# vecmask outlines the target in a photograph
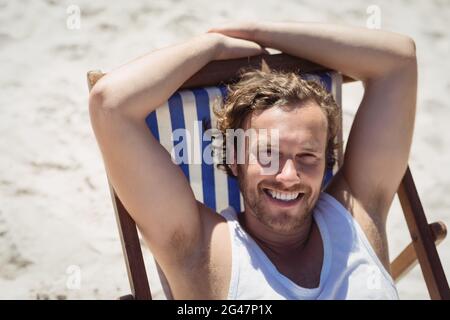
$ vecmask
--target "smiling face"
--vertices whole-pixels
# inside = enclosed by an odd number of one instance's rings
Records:
[[[244,199],[247,218],[256,219],[271,230],[279,233],[288,234],[292,233],[299,229],[311,213],[320,194],[325,168],[327,136],[327,118],[318,105],[312,99],[299,104],[270,108],[259,113],[254,113],[246,120],[244,129],[260,129],[277,130],[279,137],[278,146],[268,147],[272,154],[278,153],[278,169],[268,175],[265,165],[258,161],[248,161],[244,164],[231,166],[232,171],[238,178],[241,191]],[[252,157],[252,152],[266,146],[267,138],[258,136],[258,141],[251,141],[245,150],[247,160]]]

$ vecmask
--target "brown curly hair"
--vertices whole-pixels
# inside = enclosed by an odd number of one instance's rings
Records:
[[[234,176],[229,166],[226,162],[226,151],[227,129],[243,129],[244,122],[253,112],[266,110],[274,106],[290,105],[305,102],[309,100],[315,101],[320,107],[326,116],[328,123],[327,148],[327,168],[332,168],[334,165],[339,145],[336,141],[336,137],[340,126],[340,115],[341,111],[331,94],[329,94],[323,86],[314,81],[308,81],[303,79],[296,73],[271,70],[262,71],[254,69],[241,69],[238,77],[238,81],[227,86],[228,92],[227,96],[223,104],[215,103],[213,110],[216,117],[216,124],[217,128],[225,139],[222,140],[222,151],[219,162],[218,167],[226,171],[227,175]]]

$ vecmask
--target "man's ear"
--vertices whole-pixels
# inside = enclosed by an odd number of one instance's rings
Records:
[[[229,167],[233,175],[236,177],[238,176],[238,171],[237,156],[236,152],[234,149],[233,156],[233,162],[229,164]]]

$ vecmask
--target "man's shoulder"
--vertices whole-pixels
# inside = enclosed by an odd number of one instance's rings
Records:
[[[201,240],[198,247],[186,259],[180,260],[174,259],[170,265],[165,264],[160,266],[168,282],[174,297],[186,299],[226,299],[228,292],[228,288],[231,275],[231,242],[226,219],[216,212],[200,202],[196,201],[198,206],[201,218]],[[185,244],[180,244],[181,247]]]

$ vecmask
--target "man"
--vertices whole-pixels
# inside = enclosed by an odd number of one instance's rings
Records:
[[[389,208],[406,168],[412,137],[415,114],[417,71],[414,42],[408,37],[388,32],[314,23],[258,23],[233,24],[214,29],[187,42],[150,53],[109,73],[93,87],[90,98],[91,121],[104,159],[108,176],[120,198],[138,225],[151,251],[165,274],[175,299],[352,299],[396,299],[397,294],[389,273],[389,260],[385,226]],[[330,138],[331,117],[326,114],[323,94],[300,82],[298,86],[314,92],[304,98],[250,112],[239,121],[243,129],[264,128],[276,129],[279,133],[279,171],[267,175],[259,163],[229,164],[229,171],[238,178],[245,201],[245,211],[238,216],[230,209],[218,214],[196,201],[188,183],[179,168],[170,160],[170,156],[154,138],[150,137],[144,120],[147,115],[169,98],[180,85],[210,61],[250,56],[264,53],[264,46],[310,60],[358,79],[364,83],[365,94],[355,118],[347,144],[343,165],[323,193],[321,188]],[[272,75],[259,75],[266,80]]]

